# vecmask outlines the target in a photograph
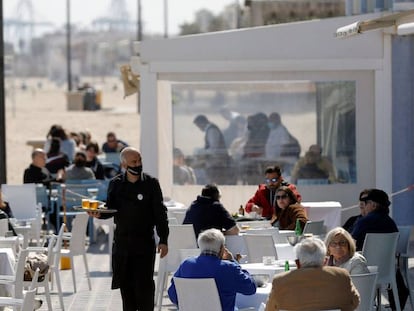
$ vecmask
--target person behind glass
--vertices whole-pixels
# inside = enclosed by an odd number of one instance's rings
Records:
[[[154,305],[155,284],[153,279],[156,247],[154,233],[154,226],[159,237],[159,242],[157,249],[160,254],[160,258],[164,258],[168,252],[167,242],[169,233],[167,211],[163,201],[163,195],[158,180],[142,171],[142,160],[140,152],[136,149],[131,147],[125,147],[120,154],[121,166],[125,171],[112,179],[109,184],[108,189],[106,206],[110,209],[118,210],[113,214],[105,214],[97,212],[87,212],[90,216],[101,218],[114,217],[115,226],[112,262],[113,271],[111,289],[120,289],[124,311],[153,311]]]
[[[197,257],[190,257],[183,261],[175,273],[173,277],[188,278],[214,278],[220,298],[222,311],[235,311],[235,304],[236,294],[240,293],[244,295],[253,295],[256,291],[256,286],[254,281],[248,272],[242,269],[238,263],[233,259],[233,255],[225,248],[225,238],[221,231],[214,229],[209,229],[204,231],[199,235],[197,240],[200,250],[200,255]],[[179,302],[173,278],[168,289],[168,295],[171,301],[179,307]]]
[[[49,152],[47,154],[47,158],[45,167],[47,168],[54,178],[58,175],[58,171],[63,177],[65,169],[70,165],[70,164],[68,156],[64,153],[60,151],[60,139],[54,136],[51,140]]]
[[[274,112],[269,115],[268,120],[268,126],[270,130],[266,143],[265,148],[265,157],[268,159],[273,159],[281,157],[298,157],[300,153],[301,149],[299,144],[297,140],[288,130],[282,123],[279,113]]]
[[[342,227],[346,230],[351,233],[353,229],[355,226],[356,222],[367,214],[365,208],[365,199],[367,195],[368,191],[368,189],[365,189],[360,193],[359,198],[359,202],[360,214],[358,215],[352,216],[346,220],[345,224]]]
[[[323,241],[317,238],[312,237],[304,239],[295,246],[297,269],[282,273],[276,274],[272,283],[272,289],[266,304],[265,311],[286,310],[316,310],[339,309],[343,311],[351,311],[356,309],[360,302],[360,297],[358,292],[353,283],[349,274],[345,269],[329,266],[325,266],[326,256],[326,247]]]
[[[53,177],[49,171],[45,166],[47,161],[46,154],[44,150],[39,148],[33,150],[31,155],[32,161],[29,167],[25,169],[23,177],[23,183],[41,183],[49,187],[52,181],[56,181],[61,182],[63,179],[63,172],[59,170],[56,176],[57,177]]]
[[[204,148],[199,156],[205,160],[205,169],[207,177],[207,182],[211,183],[215,182],[219,184],[226,184],[230,177],[231,177],[228,170],[230,163],[230,158],[227,151],[223,135],[218,126],[208,120],[205,115],[199,115],[192,121],[199,129],[205,133],[204,144]]]
[[[105,179],[105,175],[104,168],[97,156],[99,153],[99,145],[95,142],[89,142],[86,146],[86,156],[87,160],[85,166],[89,168],[94,172],[95,178],[101,180]]]
[[[183,224],[193,224],[194,229],[196,236],[199,236],[200,232],[211,228],[215,228],[221,231],[226,235],[236,235],[240,232],[235,221],[229,213],[220,202],[220,192],[216,184],[209,184],[204,186],[202,190],[201,195],[197,196],[197,199],[191,203],[190,207],[187,209]]]
[[[80,151],[76,152],[75,157],[73,164],[68,167],[65,173],[65,179],[68,180],[77,180],[92,179],[96,179],[94,173],[91,168],[87,167],[86,166],[86,160],[87,162],[86,154],[83,152]]]
[[[116,134],[113,132],[108,132],[106,137],[106,141],[102,146],[102,151],[106,153],[116,153],[121,151],[126,147],[129,145],[125,142],[117,138]]]
[[[305,210],[302,205],[298,202],[297,198],[293,191],[287,186],[282,186],[277,189],[275,197],[277,203],[275,205],[275,211],[271,219],[271,224],[276,227],[283,230],[295,230],[297,220],[299,220],[302,232],[304,228],[307,221],[308,221]]]
[[[356,246],[358,251],[362,250],[363,244],[367,233],[391,233],[399,231],[393,219],[389,215],[389,208],[390,202],[387,193],[379,189],[368,189],[367,194],[363,199],[365,206],[366,216],[361,218],[356,224],[351,234],[356,241]]]
[[[292,190],[296,197],[299,203],[303,200],[295,185],[289,183],[285,181],[281,173],[281,168],[276,165],[267,167],[265,171],[265,184],[260,184],[253,197],[249,199],[245,206],[245,211],[248,213],[255,212],[265,218],[271,219],[275,211],[276,203],[277,205],[276,196],[276,190],[281,186],[287,186]]]
[[[196,177],[194,171],[191,167],[186,165],[184,155],[182,151],[178,148],[174,148],[173,151],[173,180],[174,184],[185,185],[189,184],[190,185],[196,184]]]
[[[296,183],[298,179],[328,179],[329,183],[336,183],[337,179],[335,169],[330,160],[326,156],[322,156],[322,149],[319,145],[315,144],[310,146],[304,157],[300,158],[296,163],[292,170],[291,175],[291,180]]]
[[[351,274],[362,274],[370,272],[367,266],[367,262],[364,256],[357,252],[355,242],[350,233],[343,228],[337,227],[328,232],[325,239],[325,244],[327,248],[327,255],[329,258],[327,265],[340,267],[345,269]]]

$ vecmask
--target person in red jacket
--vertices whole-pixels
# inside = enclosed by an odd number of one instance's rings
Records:
[[[277,204],[276,199],[276,190],[281,186],[286,186],[290,188],[296,196],[299,203],[303,200],[295,185],[289,183],[283,179],[281,172],[281,168],[277,165],[267,167],[265,171],[265,184],[260,184],[254,196],[250,198],[246,204],[245,209],[247,213],[254,212],[270,220],[274,212]]]

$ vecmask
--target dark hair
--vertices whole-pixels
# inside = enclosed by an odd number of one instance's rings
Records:
[[[56,137],[54,137],[51,139],[50,148],[48,154],[58,154],[60,151],[60,139]]]
[[[202,190],[201,195],[215,200],[219,200],[220,194],[217,185],[213,184],[206,184]]]
[[[206,116],[204,115],[198,115],[194,120],[193,122],[198,125],[203,125],[208,123],[208,120]]]
[[[280,166],[276,165],[272,166],[268,166],[265,171],[265,174],[273,173],[277,173],[280,177],[281,175],[281,170]]]
[[[276,190],[276,194],[280,191],[281,191],[285,192],[288,196],[290,200],[290,204],[294,204],[298,202],[297,197],[293,191],[287,186],[281,186]]]
[[[79,151],[75,153],[75,155],[73,163],[74,163],[76,167],[83,167],[87,164],[86,163],[87,158],[85,153],[80,151]]]
[[[86,146],[86,150],[93,149],[95,152],[96,153],[98,154],[99,152],[99,146],[97,142],[89,142]]]

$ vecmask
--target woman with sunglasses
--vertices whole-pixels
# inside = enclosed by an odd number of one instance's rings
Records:
[[[351,274],[358,274],[369,273],[366,260],[360,253],[356,252],[356,247],[355,242],[349,232],[339,226],[329,231],[326,237],[325,242],[327,249],[327,255],[329,258],[327,265],[340,267],[345,269]]]
[[[275,211],[272,217],[271,222],[273,226],[277,227],[282,230],[294,230],[296,225],[296,221],[299,220],[302,230],[308,220],[306,216],[305,210],[302,205],[298,202],[297,198],[293,191],[287,186],[282,186],[277,189],[275,197],[276,204],[275,205]]]

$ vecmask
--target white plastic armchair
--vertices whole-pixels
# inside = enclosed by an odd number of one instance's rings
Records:
[[[39,273],[39,269],[37,269],[32,280],[32,282],[28,290],[24,292],[24,298],[2,297],[0,297],[0,306],[3,307],[8,307],[17,308],[22,311],[33,311],[34,302],[36,293],[36,284],[35,280],[37,280]]]

